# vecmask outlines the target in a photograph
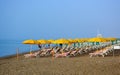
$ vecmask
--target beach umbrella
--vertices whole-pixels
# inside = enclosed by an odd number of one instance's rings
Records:
[[[32,50],[32,45],[37,44],[39,43],[35,40],[31,39],[28,40],[26,40],[21,43],[25,44],[29,44],[30,46],[30,54]]]
[[[48,39],[50,40],[46,40],[50,42],[50,44],[54,43],[55,40],[51,39]]]
[[[69,43],[69,46],[73,44],[74,44],[74,48],[75,47],[75,43],[77,43],[77,40],[73,39],[68,39]]]
[[[30,40],[26,40],[21,43],[25,44],[37,44],[39,43],[35,40],[29,39]]]
[[[117,38],[111,37],[109,38],[105,38],[109,41],[113,41],[117,40]]]
[[[117,38],[111,37],[105,39],[112,42],[112,45],[115,40],[117,44]]]
[[[82,44],[87,41],[86,40],[85,38],[77,38],[75,40],[77,41],[76,44],[77,42],[79,47],[81,42],[81,44]]]
[[[108,41],[104,38],[103,38],[95,37],[97,38],[92,38],[87,41],[89,42],[106,42]]]
[[[51,46],[54,42],[56,40],[50,39],[48,40],[46,40],[50,42],[49,47],[51,47]]]
[[[67,44],[65,45],[70,44],[70,43],[71,42],[66,39],[61,38],[63,39],[58,39],[54,41],[54,44],[59,44],[62,48],[64,43],[65,44]]]
[[[45,47],[46,44],[50,44],[51,43],[47,40],[42,39],[38,40],[37,40],[39,44],[42,44],[42,47]]]
[[[102,42],[106,42],[108,41],[104,38],[97,37],[93,38],[92,38],[87,41],[90,42],[96,42],[97,43]]]
[[[90,38],[80,38],[85,42],[87,42],[89,39]]]
[[[40,44],[49,44],[51,43],[47,40],[41,39],[36,41]]]
[[[69,44],[71,42],[69,40],[65,39],[57,39],[59,40],[55,40],[54,43],[57,44]]]
[[[80,39],[78,38],[74,40],[76,40],[79,44],[80,43],[86,42],[86,40],[81,38]]]
[[[88,43],[89,38],[81,38],[83,41],[87,43],[87,45],[89,45],[89,41]]]
[[[72,43],[76,43],[78,41],[74,39],[68,39],[68,40],[72,45]]]

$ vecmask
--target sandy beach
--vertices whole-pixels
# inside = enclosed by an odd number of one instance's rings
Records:
[[[0,75],[120,75],[120,57],[118,53],[118,52],[119,51],[115,52],[115,56],[114,57],[111,55],[104,57],[94,57],[90,58],[89,55],[78,56],[74,57],[64,58],[56,58],[48,57],[32,58],[27,58],[26,60],[22,54],[20,55],[18,60],[17,61],[16,56],[9,57],[5,57],[0,59]]]
[[[120,0],[0,0],[0,75],[120,75],[120,28]]]

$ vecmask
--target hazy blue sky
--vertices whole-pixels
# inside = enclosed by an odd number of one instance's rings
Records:
[[[0,0],[0,39],[48,39],[67,38],[72,38],[91,37],[95,37],[97,34],[97,29],[105,37],[120,37],[120,0]]]

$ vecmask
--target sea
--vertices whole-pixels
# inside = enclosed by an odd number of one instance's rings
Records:
[[[0,57],[8,56],[16,54],[17,52],[20,53],[29,52],[31,50],[32,51],[39,50],[38,45],[34,45],[24,44],[21,43],[25,40],[12,40],[14,39],[10,40],[6,39],[8,40],[3,39],[5,40],[1,39],[3,40],[0,39]]]

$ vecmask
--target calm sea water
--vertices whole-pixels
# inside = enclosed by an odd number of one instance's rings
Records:
[[[0,57],[3,57],[4,56],[16,54],[17,49],[19,49],[19,53],[27,52],[30,51],[31,48],[30,45],[24,44],[21,43],[25,40],[0,40]],[[38,50],[39,49],[37,45],[32,45],[32,50]]]

